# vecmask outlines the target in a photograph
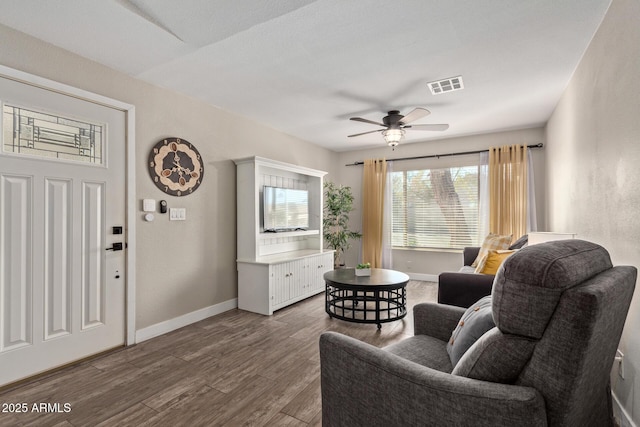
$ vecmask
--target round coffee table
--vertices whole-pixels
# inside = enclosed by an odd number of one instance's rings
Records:
[[[384,269],[371,269],[371,276],[355,276],[355,269],[336,269],[323,274],[326,285],[325,295],[326,299],[326,311],[330,317],[334,317],[342,320],[360,323],[375,323],[381,330],[381,324],[401,319],[406,316],[406,285],[409,280],[409,276],[401,272]]]

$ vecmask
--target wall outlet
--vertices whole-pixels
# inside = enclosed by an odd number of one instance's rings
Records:
[[[412,261],[406,261],[406,269],[407,271],[411,271],[412,269]]]

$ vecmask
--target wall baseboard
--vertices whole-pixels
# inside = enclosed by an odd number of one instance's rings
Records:
[[[136,331],[136,344],[164,334],[202,320],[238,307],[238,302],[236,298],[230,300],[194,311],[178,317],[143,328]]]
[[[434,282],[438,282],[438,275],[430,274],[418,273],[404,272],[409,275],[410,279],[415,280]]]
[[[612,391],[613,415],[617,422],[620,427],[637,427],[629,414],[621,404],[616,395]]]

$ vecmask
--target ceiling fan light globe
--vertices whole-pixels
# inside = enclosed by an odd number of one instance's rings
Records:
[[[403,137],[405,132],[403,129],[392,128],[386,130],[382,132],[383,137],[389,146],[393,147],[397,146],[400,141]]]

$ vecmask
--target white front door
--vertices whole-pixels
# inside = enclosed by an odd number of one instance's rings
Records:
[[[2,118],[0,157],[0,386],[124,344],[125,336],[125,250],[108,250],[115,243],[125,244],[125,112],[74,97],[0,77],[0,98]]]

